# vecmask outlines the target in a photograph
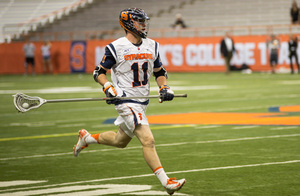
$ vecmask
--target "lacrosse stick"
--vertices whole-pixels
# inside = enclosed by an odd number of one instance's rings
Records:
[[[160,95],[141,96],[129,97],[116,97],[108,98],[110,97],[98,98],[83,98],[63,99],[58,99],[48,100],[38,97],[33,97],[26,95],[22,93],[18,93],[14,95],[13,94],[14,100],[14,104],[16,108],[18,111],[23,113],[29,111],[29,110],[41,107],[43,104],[48,103],[68,102],[88,101],[102,101],[120,99],[118,100],[138,99],[161,98],[160,97]],[[174,97],[187,97],[187,94],[176,94],[178,95],[174,95]]]

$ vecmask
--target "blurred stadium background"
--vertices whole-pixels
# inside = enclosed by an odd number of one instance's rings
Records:
[[[161,54],[163,62],[170,72],[176,71],[203,72],[224,71],[224,62],[219,53],[219,42],[228,30],[233,37],[240,54],[234,56],[232,63],[238,66],[245,64],[251,66],[253,71],[269,71],[266,43],[266,39],[272,34],[278,35],[282,42],[279,57],[279,64],[283,70],[289,69],[288,47],[287,42],[289,33],[297,36],[300,32],[300,25],[291,25],[290,18],[290,10],[292,1],[282,0],[255,0],[251,1],[245,0],[162,0],[149,0],[145,1],[135,0],[124,1],[120,0],[1,0],[0,5],[0,26],[2,30],[0,35],[1,47],[0,54],[4,57],[0,61],[1,66],[0,74],[20,74],[24,72],[24,55],[22,49],[25,40],[28,39],[36,44],[36,64],[37,74],[42,72],[41,54],[39,49],[43,41],[47,40],[52,42],[52,60],[55,73],[86,72],[91,72],[103,54],[103,48],[111,41],[124,35],[118,21],[119,10],[130,7],[139,7],[145,10],[151,18],[149,37],[154,39],[161,44]],[[180,13],[188,27],[180,30],[171,27],[175,20],[175,16]],[[77,63],[68,62],[74,57]],[[15,69],[8,68],[13,64]],[[73,56],[76,51],[77,57]],[[84,48],[78,51],[80,47]]]
[[[41,39],[58,40],[81,39],[100,39],[115,38],[119,37],[118,31],[121,30],[118,20],[119,11],[128,7],[139,7],[145,10],[151,18],[151,29],[149,37],[176,37],[178,34],[169,30],[170,26],[174,22],[176,13],[181,13],[189,28],[179,36],[205,36],[224,35],[224,31],[228,30],[232,30],[234,35],[265,35],[269,33],[282,34],[295,33],[299,32],[299,27],[290,24],[290,16],[289,11],[292,1],[288,0],[255,0],[251,1],[243,0],[178,0],[149,0],[145,1],[133,0],[126,1],[118,0],[1,0],[0,18],[2,30],[1,41],[5,39],[22,40],[27,34],[34,41],[38,41]]]

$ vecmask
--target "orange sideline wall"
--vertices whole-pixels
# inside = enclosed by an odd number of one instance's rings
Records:
[[[220,54],[219,48],[222,37],[200,37],[198,38],[163,38],[155,39],[160,45],[160,55],[163,63],[169,72],[219,72],[225,70],[224,61]],[[51,59],[55,73],[88,72],[92,72],[94,68],[101,60],[104,53],[105,46],[114,40],[90,40],[88,41],[58,41],[52,42],[51,55]],[[268,54],[266,44],[266,40],[269,36],[233,36],[235,46],[238,52],[233,57],[231,64],[239,66],[244,63],[250,66],[253,71],[266,71],[270,70]],[[0,44],[0,74],[23,74],[25,70],[24,65],[23,45],[26,43],[6,43]],[[288,57],[288,35],[277,36],[281,39],[281,47],[279,51],[279,67],[284,67],[289,68],[290,61]],[[42,42],[34,42],[36,49],[35,57],[36,63],[36,73],[42,73],[42,61],[41,50]],[[298,47],[298,56],[300,53],[300,47]]]

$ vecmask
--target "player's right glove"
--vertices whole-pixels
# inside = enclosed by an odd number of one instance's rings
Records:
[[[171,90],[169,86],[165,85],[164,85],[160,87],[159,92],[160,96],[159,101],[159,103],[162,103],[164,101],[169,101],[173,100],[174,96],[174,92]]]
[[[112,83],[108,82],[106,82],[103,87],[103,90],[106,95],[106,97],[111,98],[116,97],[117,95],[117,93]],[[121,100],[116,99],[112,99],[114,100],[106,100],[106,103],[109,104],[116,104]]]

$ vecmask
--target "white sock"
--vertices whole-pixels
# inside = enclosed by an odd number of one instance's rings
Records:
[[[99,134],[91,134],[93,135],[89,135],[89,136],[85,138],[85,142],[89,145],[90,144],[98,143],[98,140]]]
[[[166,174],[163,168],[164,167],[159,166],[161,167],[159,167],[154,170],[153,171],[156,176],[160,181],[163,186],[165,187],[167,184],[167,179],[169,179],[169,178]]]

